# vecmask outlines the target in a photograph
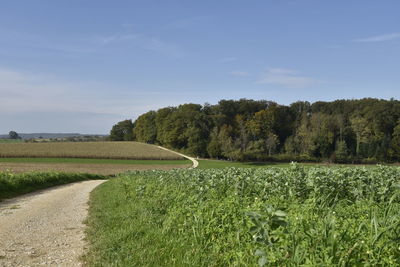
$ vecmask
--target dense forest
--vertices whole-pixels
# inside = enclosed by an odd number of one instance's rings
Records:
[[[129,120],[122,121],[113,126],[109,136],[110,140],[121,141],[135,140],[142,142],[158,144],[197,156],[233,160],[248,161],[319,161],[359,163],[391,162],[400,160],[400,101],[392,99],[388,100],[366,98],[358,100],[338,100],[331,102],[318,102],[312,103],[299,101],[287,106],[264,100],[259,101],[246,99],[234,100],[222,100],[216,105],[183,104],[177,107],[168,107],[142,114],[133,122]]]

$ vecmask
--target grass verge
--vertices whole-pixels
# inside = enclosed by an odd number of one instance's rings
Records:
[[[93,179],[103,179],[106,177],[102,175],[86,174],[69,173],[49,172],[35,172],[19,174],[15,174],[8,172],[0,172],[0,201],[4,199],[31,192],[37,190],[42,189],[53,186],[74,182]]]
[[[199,161],[199,169],[218,169],[230,167],[241,168],[252,168],[281,167],[289,167],[291,163],[264,162],[239,162],[223,160],[213,160],[204,159]],[[370,167],[374,167],[378,165],[374,164],[341,164],[319,163],[301,163],[301,166],[308,168],[313,167]],[[395,166],[397,165],[391,164],[384,164],[390,166]]]
[[[259,162],[238,162],[222,160],[198,160],[199,164],[198,168],[201,169],[209,169],[211,168],[218,169],[230,167],[241,168],[248,168],[267,167],[287,167],[291,164],[287,163],[281,163]]]

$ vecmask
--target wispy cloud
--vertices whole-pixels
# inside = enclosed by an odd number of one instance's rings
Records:
[[[190,17],[177,20],[174,21],[166,25],[167,28],[175,29],[179,29],[190,28],[197,25],[202,25],[209,22],[212,18],[213,17],[208,16],[193,16],[195,17]]]
[[[105,34],[79,35],[73,37],[75,38],[55,38],[51,36],[44,36],[32,33],[28,33],[15,31],[4,31],[0,28],[0,42],[17,42],[23,46],[39,50],[41,53],[46,52],[62,54],[81,54],[96,53],[108,47],[126,44],[139,50],[142,49],[156,52],[168,56],[178,58],[184,56],[184,52],[181,47],[173,43],[168,42],[157,37],[144,34],[126,33]]]
[[[354,39],[353,42],[380,42],[389,41],[400,38],[400,33],[389,33],[391,34],[386,34],[373,36],[364,38]]]
[[[99,44],[105,46],[109,46],[123,43],[127,43],[133,46],[135,46],[143,49],[152,51],[157,52],[164,55],[175,57],[182,57],[184,54],[182,48],[174,44],[167,42],[156,37],[150,37],[145,35],[139,34],[113,34],[111,35],[107,35],[99,36],[95,37],[94,41]]]
[[[132,40],[138,39],[139,38],[138,35],[128,34],[116,34],[112,35],[102,36],[95,38],[97,39],[95,40],[101,44],[106,45],[114,43],[122,42]]]
[[[223,58],[217,61],[221,63],[226,63],[233,62],[238,60],[238,58],[234,57],[225,57],[227,58]]]
[[[125,101],[131,95],[125,94],[125,98],[113,96],[119,94],[114,91],[111,95],[109,92],[109,86],[93,82],[69,82],[54,76],[16,70],[0,67],[0,103],[0,112],[80,112],[103,113],[116,114],[124,108],[129,106]]]
[[[243,71],[232,71],[230,74],[234,76],[243,77],[251,75],[247,72]]]
[[[0,28],[0,43],[16,44],[24,48],[35,49],[41,53],[46,52],[65,54],[78,54],[91,53],[95,52],[91,40],[87,36],[79,35],[74,36],[74,38],[68,38],[64,36],[55,36],[39,34],[34,32],[16,31],[11,29],[7,30]]]
[[[289,69],[277,68],[272,68],[267,70],[257,82],[259,84],[268,84],[277,85],[288,88],[305,88],[314,85],[318,82],[316,79],[309,77],[300,75],[297,71]]]
[[[7,132],[11,129],[22,131],[67,131],[94,133],[107,133],[113,124],[120,120],[137,116],[149,110],[156,109],[168,105],[177,105],[183,102],[189,102],[188,98],[183,101],[181,91],[175,93],[170,91],[162,92],[139,89],[115,87],[103,83],[82,81],[74,82],[69,82],[61,78],[52,75],[22,71],[0,66],[0,122],[0,134]],[[91,128],[94,123],[96,128]],[[115,89],[110,92],[110,88]]]

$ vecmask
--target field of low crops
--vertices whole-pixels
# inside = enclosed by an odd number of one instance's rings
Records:
[[[108,159],[134,159],[157,160],[169,160],[182,159],[182,157],[168,151],[163,150],[153,145],[135,142],[64,142],[60,143],[0,143],[0,158],[85,158]]]
[[[99,266],[310,266],[400,266],[400,168],[379,166],[368,168],[361,167],[307,168],[294,164],[287,168],[235,168],[200,170],[148,171],[127,173],[100,186],[92,193],[88,233],[91,248],[85,258],[90,265]]]
[[[143,160],[144,163],[140,163],[143,161],[137,161],[137,163],[131,163],[127,164],[119,163],[85,163],[85,161],[89,159],[83,159],[82,163],[74,163],[70,162],[66,163],[59,163],[55,162],[47,163],[36,162],[28,163],[14,163],[0,162],[0,172],[22,173],[33,172],[54,172],[77,173],[85,173],[101,175],[116,175],[125,172],[135,170],[169,170],[179,168],[187,168],[191,166],[191,161],[179,160],[172,161],[168,160],[158,161],[148,160],[147,162]],[[82,159],[75,159],[78,161]]]

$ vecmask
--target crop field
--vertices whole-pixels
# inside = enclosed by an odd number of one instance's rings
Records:
[[[64,142],[60,143],[0,143],[0,158],[84,158],[107,159],[124,159],[157,160],[171,160],[182,159],[182,157],[168,151],[163,150],[153,145],[135,142]]]
[[[53,172],[76,173],[85,173],[101,175],[114,175],[128,171],[139,170],[168,170],[180,168],[187,168],[191,166],[191,162],[183,160],[169,161],[164,162],[156,161],[149,161],[141,163],[140,162],[127,164],[121,163],[63,163],[51,162],[47,163],[41,162],[24,163],[0,162],[0,172],[24,173],[31,172]]]
[[[305,167],[294,164],[286,168],[238,168],[160,171],[140,171],[124,174],[101,185],[92,193],[88,225],[88,236],[91,247],[85,257],[89,264],[95,266],[303,266],[400,266],[400,167],[377,166],[369,168],[359,167]]]

